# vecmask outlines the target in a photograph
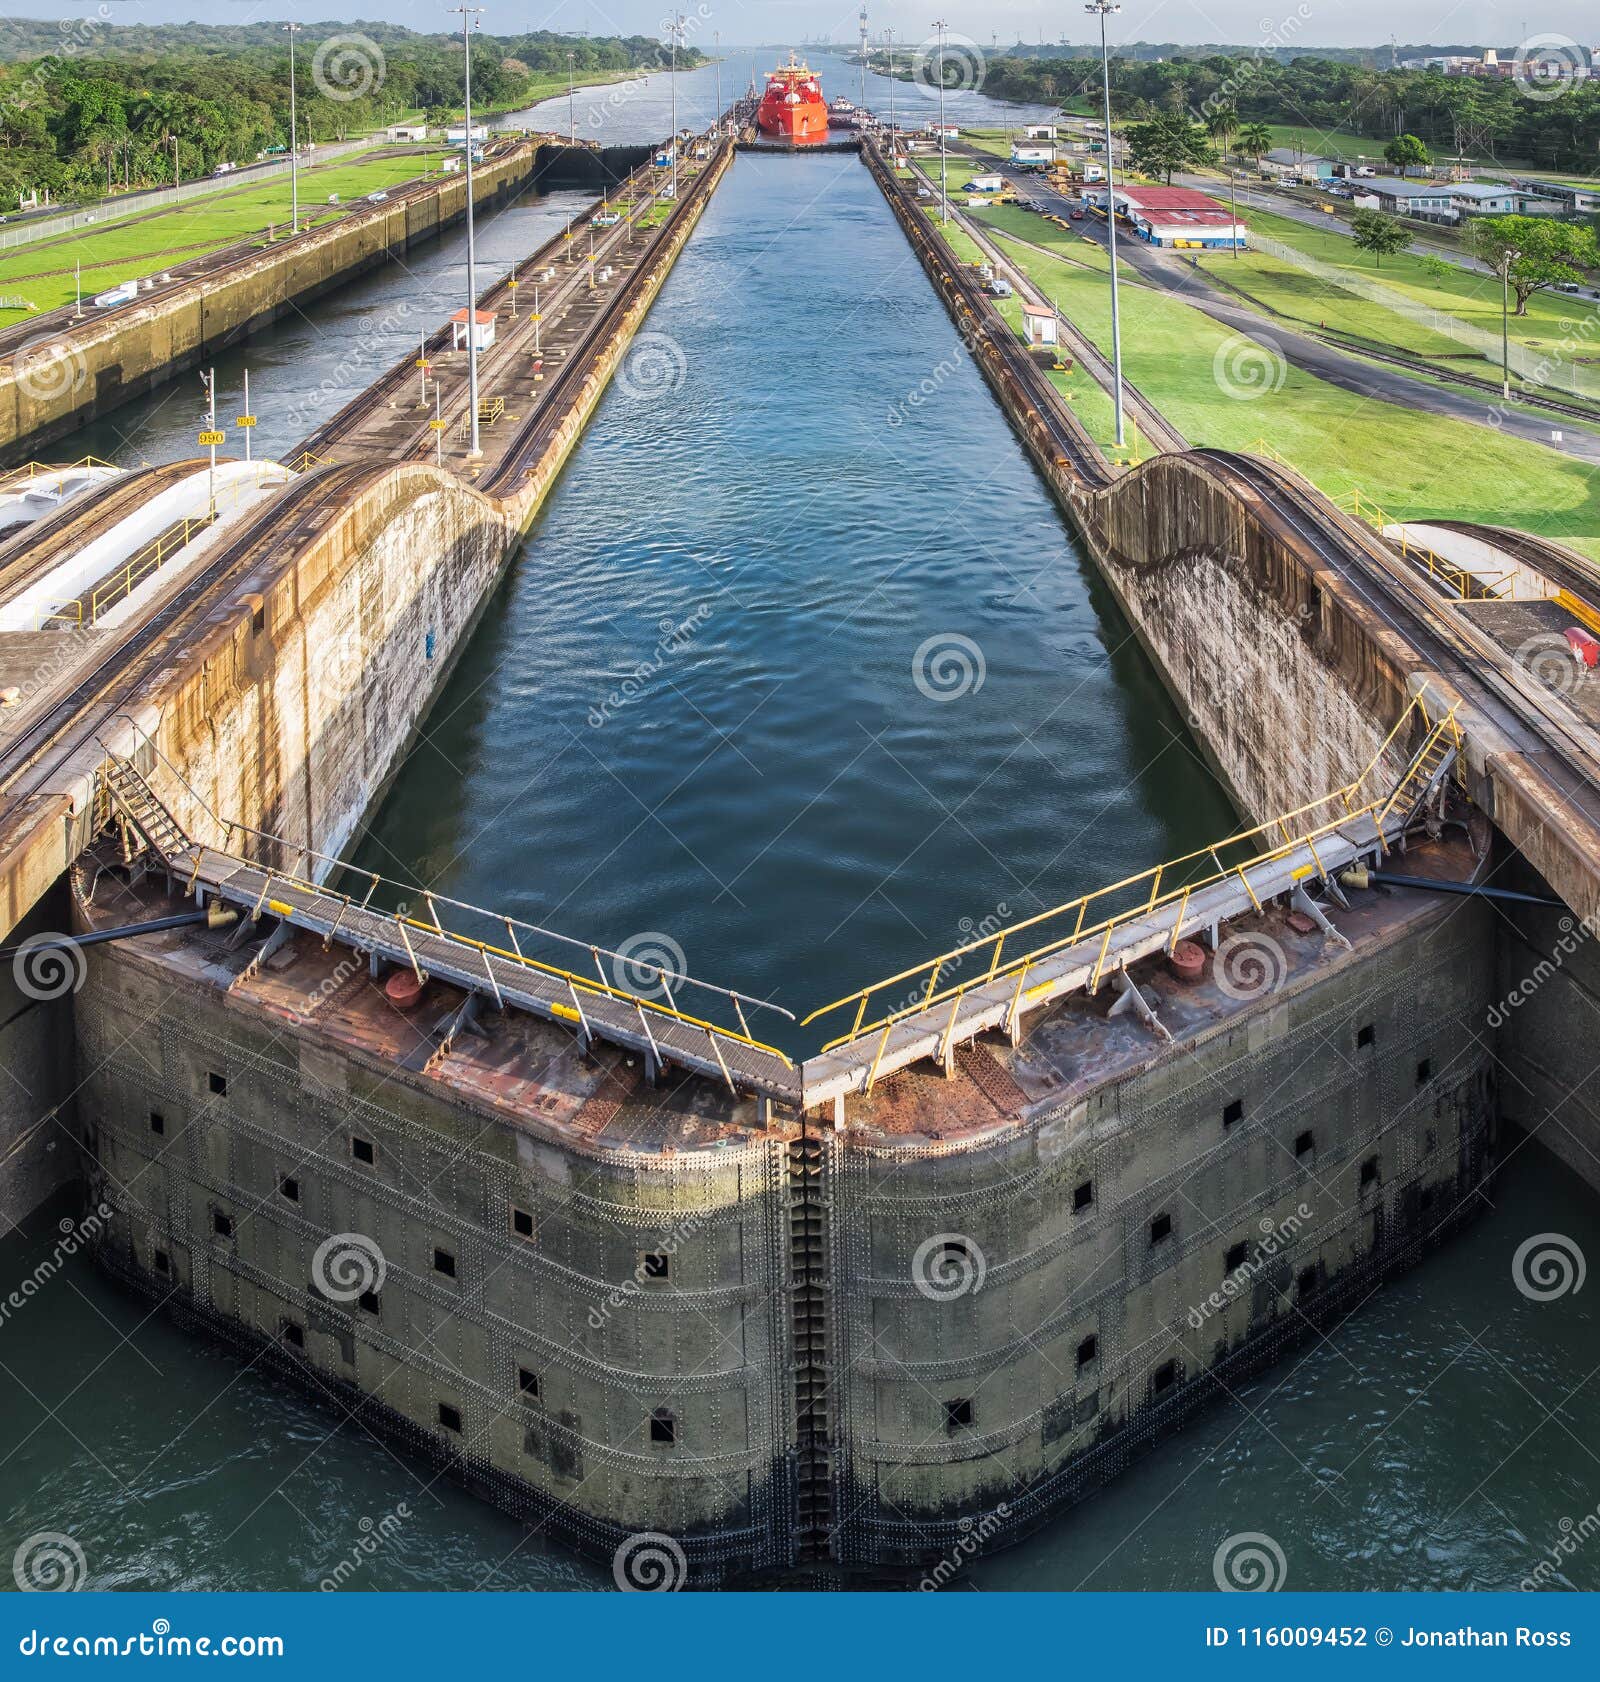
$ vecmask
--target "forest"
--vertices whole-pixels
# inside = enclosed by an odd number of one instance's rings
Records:
[[[1554,97],[1529,98],[1515,80],[1446,75],[1436,70],[1384,69],[1304,55],[1287,62],[1265,55],[1182,57],[1161,62],[1116,58],[1110,61],[1114,119],[1138,122],[1185,111],[1199,123],[1222,103],[1234,107],[1242,120],[1351,132],[1385,143],[1402,132],[1418,135],[1436,155],[1465,154],[1479,161],[1501,160],[1551,170],[1591,172],[1600,164],[1600,81],[1577,82]],[[1031,56],[989,58],[982,85],[985,94],[1028,102],[1050,103],[1099,94],[1101,69],[1098,57],[1050,58]]]
[[[227,162],[246,164],[268,148],[288,146],[290,134],[289,38],[280,25],[112,27],[92,13],[58,23],[0,19],[0,210],[31,189],[83,203],[119,188],[191,179]],[[346,138],[421,109],[437,120],[463,106],[464,56],[460,36],[422,34],[380,22],[306,24],[295,35],[297,114],[301,142]],[[580,80],[623,70],[661,68],[668,49],[653,37],[570,37],[539,30],[522,36],[474,36],[472,67],[474,110],[512,109],[560,89],[571,68]],[[679,46],[680,68],[704,61],[697,48]]]

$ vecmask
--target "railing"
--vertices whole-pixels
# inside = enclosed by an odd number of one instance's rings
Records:
[[[1516,576],[1515,567],[1487,576],[1475,573],[1441,556],[1428,545],[1419,543],[1410,537],[1405,522],[1396,520],[1357,487],[1334,500],[1340,509],[1374,528],[1394,546],[1403,557],[1428,575],[1431,581],[1459,600],[1509,600]]]
[[[40,630],[95,626],[101,614],[125,601],[136,588],[220,519],[220,510],[236,508],[246,494],[266,488],[281,469],[277,463],[259,461],[250,477],[231,479],[209,502],[205,513],[183,517],[96,584],[93,590],[57,603],[40,621]]]
[[[1317,861],[1317,842],[1365,816],[1381,831],[1440,741],[1459,740],[1453,714],[1431,721],[1422,695],[1408,706],[1362,773],[1349,784],[1302,807],[1199,850],[1135,874],[839,998],[803,1019],[803,1026],[854,1005],[856,1011],[850,1029],[824,1046],[826,1052],[948,1003],[953,1021],[962,997],[973,990],[1015,976],[1015,1001],[1025,1002],[1029,973],[1046,959],[1070,947],[1098,939],[1099,948],[1088,990],[1098,988],[1116,928],[1176,903],[1171,944],[1175,946],[1184,925],[1184,909],[1193,893],[1235,878],[1257,911],[1261,908],[1247,872],[1305,847]],[[1428,730],[1424,743],[1398,784],[1387,779],[1374,791],[1368,786],[1401,736],[1420,718]],[[1006,947],[1026,932],[1050,930],[1049,939],[1007,958]],[[905,1001],[868,1022],[870,1004],[893,988]],[[971,969],[975,959],[980,968],[962,981],[948,980],[955,969]]]
[[[16,480],[32,480],[45,476],[50,476],[88,469],[109,469],[115,471],[124,471],[115,464],[91,455],[66,464],[53,464],[31,461],[0,473],[0,490],[7,488]]]
[[[294,910],[272,895],[275,886],[323,896],[339,905],[334,929],[350,914],[373,913],[394,926],[407,953],[412,953],[411,930],[476,954],[489,987],[498,995],[499,986],[487,962],[490,958],[518,966],[563,986],[572,1006],[555,1012],[587,1028],[581,1000],[603,998],[692,1029],[777,1059],[788,1069],[795,1067],[784,1053],[752,1036],[745,1007],[794,1020],[793,1013],[771,1002],[704,981],[632,953],[617,951],[366,870],[215,813],[137,721],[124,714],[123,719],[223,834],[223,845],[214,851],[262,873],[263,883],[254,909],[291,917]],[[686,988],[713,995],[731,1007],[740,1025],[737,1030],[681,1009],[674,994]],[[545,961],[526,950],[523,935],[588,954],[597,972],[593,976]],[[443,924],[439,914],[440,906],[483,921],[488,927],[504,932],[505,946]],[[620,971],[653,977],[666,1002],[645,997],[605,977],[604,960]],[[236,837],[279,851],[294,861],[288,869],[273,868],[234,850]],[[365,892],[360,898],[327,885],[335,873],[348,873],[366,882]],[[194,887],[204,863],[203,848],[191,841],[195,854],[188,887]],[[381,888],[404,896],[391,911],[379,900]],[[299,873],[311,864],[328,867],[321,881]],[[408,901],[424,905],[426,919],[407,914]]]
[[[216,515],[208,513],[202,516],[187,517],[159,536],[86,594],[60,604],[41,621],[41,629],[64,627],[75,629],[96,624],[101,613],[124,600],[168,559],[215,523]]]

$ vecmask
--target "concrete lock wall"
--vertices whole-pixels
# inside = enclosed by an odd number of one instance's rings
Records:
[[[833,1145],[841,1494],[846,1558],[924,1560],[950,1551],[975,1521],[993,1546],[1012,1540],[1124,1467],[1137,1447],[1329,1317],[1346,1314],[1382,1273],[1408,1264],[1467,1217],[1489,1160],[1492,1126],[1489,1052],[1479,1032],[1495,976],[1486,913],[1475,905],[1462,915],[1434,912],[1379,953],[1321,970],[1302,988],[1265,999],[1213,1036],[1155,1057],[1146,1071],[1101,1085],[1086,1101],[971,1148],[880,1148],[846,1135]],[[970,1246],[975,1289],[928,1288],[926,1245],[936,1236]],[[1152,1243],[1152,1221],[1170,1216],[1172,1235]],[[1228,1252],[1239,1243],[1253,1259],[1236,1272]],[[953,1424],[950,1408],[966,1403],[971,1423]]]
[[[231,1004],[225,977],[133,947],[94,948],[78,1008],[91,1197],[114,1208],[100,1254],[112,1271],[188,1322],[222,1334],[455,1471],[482,1493],[604,1559],[640,1530],[679,1536],[701,1579],[793,1561],[797,1554],[793,1236],[787,1127],[714,1149],[603,1151],[559,1135],[538,1118],[446,1099],[426,1075],[340,1045],[314,1025]],[[1474,1033],[1495,980],[1481,907],[1451,916],[1426,906],[1391,945],[1319,968],[1294,988],[1251,1006],[1207,1040],[1158,1052],[1135,1074],[1106,1081],[1065,1112],[1002,1128],[970,1146],[932,1147],[826,1132],[810,1213],[824,1228],[836,1553],[847,1562],[928,1560],[980,1525],[985,1546],[1002,1545],[1119,1469],[1138,1443],[1337,1312],[1471,1211],[1492,1143],[1486,1048]],[[918,1287],[918,1254],[934,1239],[970,1245],[980,1287],[934,1296]],[[1233,1243],[1264,1244],[1278,1235],[1238,1292],[1222,1290]],[[652,1281],[643,1257],[666,1251],[669,1277]],[[1173,1236],[1152,1245],[1151,1219],[1170,1212]],[[671,1414],[672,1440],[652,1440],[651,1418]],[[966,1399],[971,1422],[953,1426],[946,1404]],[[329,1246],[352,1259],[335,1277]]]
[[[266,325],[281,314],[430,238],[465,215],[466,189],[463,175],[444,177],[433,191],[349,216],[202,281],[55,335],[63,356],[49,365],[48,375],[29,380],[26,362],[20,379],[13,357],[0,364],[0,459],[17,459],[196,364],[205,353]],[[488,205],[508,196],[533,178],[537,150],[522,146],[474,171],[474,204]]]
[[[538,1128],[441,1102],[375,1055],[369,1063],[319,1044],[315,1034],[229,1008],[219,989],[184,983],[125,949],[96,948],[79,1005],[85,1139],[94,1162],[90,1194],[116,1209],[100,1254],[113,1271],[202,1326],[267,1352],[267,1365],[344,1395],[364,1420],[453,1467],[491,1498],[607,1558],[630,1533],[659,1530],[688,1539],[692,1558],[768,1563],[787,1526],[772,1489],[787,1443],[780,1144],[668,1155],[580,1151],[541,1137]],[[669,1252],[669,1278],[648,1278],[641,1258]],[[651,1440],[657,1410],[671,1413],[673,1441]],[[355,1160],[353,1139],[371,1145],[371,1163]],[[459,1430],[441,1423],[440,1404],[457,1411]],[[436,1250],[452,1257],[453,1277],[438,1270]]]
[[[148,698],[141,722],[186,784],[158,770],[154,779],[189,832],[216,845],[223,841],[214,817],[236,820],[334,856],[379,792],[487,600],[511,549],[512,533],[487,502],[450,476],[422,466],[361,470],[347,500],[316,535],[275,557],[271,576],[245,588],[224,618],[196,639],[169,686]]]

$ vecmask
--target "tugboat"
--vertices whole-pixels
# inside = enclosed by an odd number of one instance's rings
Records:
[[[762,133],[798,145],[822,144],[827,140],[829,115],[818,77],[790,51],[788,65],[780,65],[768,75],[767,85],[758,110],[757,125]]]

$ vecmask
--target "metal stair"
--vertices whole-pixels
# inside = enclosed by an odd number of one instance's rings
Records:
[[[167,867],[174,868],[193,851],[193,844],[171,813],[153,792],[144,778],[128,760],[109,755],[101,771],[102,781],[115,807]]]

